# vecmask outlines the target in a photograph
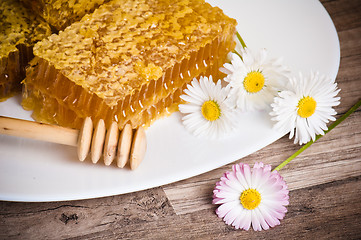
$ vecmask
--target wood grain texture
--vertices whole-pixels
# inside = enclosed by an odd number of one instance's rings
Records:
[[[223,173],[231,168],[232,163],[199,176],[161,187],[124,195],[87,200],[44,203],[30,203],[0,202],[0,239],[172,239],[320,239],[361,239],[361,109],[358,109],[355,113],[297,157],[281,171],[290,188],[290,203],[286,216],[281,225],[267,231],[260,232],[235,230],[227,225],[213,213],[217,207],[211,204],[213,187]],[[323,0],[322,2],[335,24],[340,41],[341,51],[341,62],[337,80],[340,90],[341,103],[336,109],[339,117],[361,98],[361,0]],[[251,164],[260,161],[276,166],[300,148],[285,136],[274,143],[242,159],[242,161]]]

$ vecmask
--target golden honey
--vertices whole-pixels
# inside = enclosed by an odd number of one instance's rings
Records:
[[[107,122],[116,121],[121,129],[128,122],[134,127],[150,125],[153,120],[175,111],[181,101],[180,96],[186,85],[195,77],[212,74],[216,78],[221,75],[218,70],[226,60],[227,53],[234,48],[233,36],[235,32],[236,21],[226,16],[219,8],[213,7],[201,0],[193,1],[181,0],[177,1],[167,0],[160,1],[134,0],[130,1],[116,0],[103,5],[92,14],[87,15],[80,21],[38,43],[34,49],[35,57],[28,70],[25,81],[23,107],[34,110],[33,116],[36,120],[58,124],[69,127],[78,128],[85,117],[90,116],[96,121],[101,118]]]
[[[20,81],[22,81],[25,76],[25,67],[32,58],[33,58],[32,47],[37,41],[41,40],[45,37],[51,35],[50,27],[43,21],[25,8],[20,3],[15,0],[2,0],[0,4],[0,101],[6,100],[9,97],[21,90]]]
[[[92,12],[101,5],[110,0],[21,0],[23,3],[33,10],[36,14],[40,16],[53,27],[58,30],[63,30],[72,23],[78,21],[85,15]]]

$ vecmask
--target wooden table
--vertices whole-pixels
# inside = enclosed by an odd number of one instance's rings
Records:
[[[341,124],[306,150],[281,171],[290,189],[290,202],[285,219],[281,221],[281,225],[267,231],[260,232],[235,230],[225,224],[215,214],[216,206],[211,204],[214,185],[223,173],[231,168],[230,164],[205,174],[165,186],[129,194],[95,199],[63,202],[33,203],[0,202],[0,239],[39,239],[72,238],[91,239],[95,238],[164,239],[224,239],[247,238],[260,239],[264,238],[287,239],[309,238],[314,239],[361,239],[361,109],[359,109]],[[341,103],[336,109],[339,117],[361,98],[361,0],[322,0],[323,4],[331,16],[337,29],[341,45],[341,62],[337,82],[341,92]],[[286,137],[284,137],[267,147],[241,160],[250,164],[260,161],[276,166],[300,148]]]

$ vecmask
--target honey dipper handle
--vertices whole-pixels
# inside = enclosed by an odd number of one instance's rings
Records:
[[[77,146],[79,130],[71,129],[53,125],[13,118],[0,116],[0,134],[22,137],[50,142],[56,143],[73,146]]]

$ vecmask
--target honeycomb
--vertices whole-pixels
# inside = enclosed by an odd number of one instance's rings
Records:
[[[63,30],[72,23],[78,21],[85,15],[92,12],[101,5],[110,0],[21,0],[24,4],[28,6],[37,14],[47,21],[53,27],[58,30]]]
[[[20,3],[14,0],[3,0],[0,4],[0,102],[5,100],[16,92],[20,92],[21,89],[20,82],[25,76],[25,67],[33,57],[32,48],[35,43],[36,42],[50,35],[50,27],[43,21],[24,8]]]
[[[87,116],[91,116],[95,122],[102,117],[108,125],[115,120],[121,129],[128,122],[134,127],[150,125],[155,119],[174,112],[181,101],[180,96],[186,85],[195,77],[212,74],[216,79],[222,75],[218,70],[226,60],[228,52],[234,48],[233,36],[235,32],[236,21],[226,16],[219,8],[213,7],[203,1],[171,0],[134,0],[130,1],[116,0],[103,5],[92,14],[86,16],[80,21],[38,43],[34,48],[35,57],[27,71],[27,76],[24,82],[23,108],[34,111],[33,116],[36,120],[79,129],[81,121]]]

